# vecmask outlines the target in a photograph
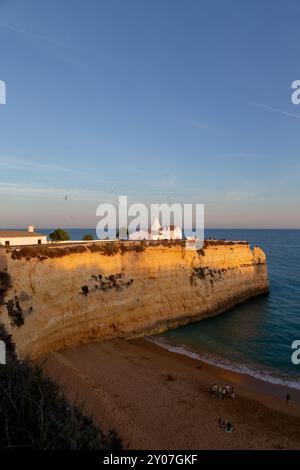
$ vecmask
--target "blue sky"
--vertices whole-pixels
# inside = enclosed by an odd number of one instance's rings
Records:
[[[300,128],[300,107],[291,104],[291,82],[300,78],[299,55],[300,32],[299,25],[300,5],[297,0],[150,0],[25,0],[0,0],[0,77],[7,85],[7,105],[0,105],[0,227],[21,227],[33,223],[40,227],[94,227],[96,206],[101,202],[115,201],[119,194],[127,194],[132,202],[197,202],[205,204],[206,227],[300,227],[299,206],[300,163],[299,158]]]

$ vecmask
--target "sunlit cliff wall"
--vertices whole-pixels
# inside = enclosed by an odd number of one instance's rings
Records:
[[[128,251],[110,256],[97,252],[74,253],[58,258],[30,258],[12,259],[11,253],[3,252],[0,256],[0,271],[10,275],[10,285],[2,289],[2,301],[0,307],[0,321],[12,338],[20,357],[30,356],[35,358],[54,350],[98,340],[120,337],[126,338],[156,333],[221,313],[232,306],[249,298],[268,291],[268,277],[265,256],[262,250],[258,248],[251,250],[248,244],[223,245],[209,246],[199,252],[186,250],[182,247],[148,247],[143,252]]]

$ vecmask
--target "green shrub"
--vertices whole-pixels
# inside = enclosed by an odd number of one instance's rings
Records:
[[[90,234],[86,234],[83,236],[83,240],[86,241],[90,241],[94,239],[92,235]]]
[[[66,241],[70,240],[70,236],[69,233],[64,230],[60,229],[57,229],[53,232],[49,234],[49,238],[54,242],[62,241]]]

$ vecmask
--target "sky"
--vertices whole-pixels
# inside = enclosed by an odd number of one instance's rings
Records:
[[[300,4],[297,0],[44,0],[0,0],[0,79],[6,82],[6,105],[0,105],[0,228],[21,228],[33,223],[38,227],[94,227],[97,221],[96,208],[102,202],[116,202],[119,195],[128,195],[129,202],[162,203],[204,203],[206,227],[300,228],[299,201],[300,162],[299,155],[300,131],[300,107],[291,102],[291,83],[300,78],[299,54],[300,32],[299,24]]]

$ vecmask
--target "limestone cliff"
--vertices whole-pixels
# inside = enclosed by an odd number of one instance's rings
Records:
[[[263,251],[258,248],[251,249],[247,243],[209,244],[199,252],[187,250],[180,246],[170,247],[148,247],[142,251],[119,251],[111,255],[86,249],[79,253],[69,253],[60,257],[21,257],[17,259],[9,252],[0,252],[0,301],[0,321],[11,335],[20,356],[36,358],[50,351],[102,339],[139,336],[161,332],[167,329],[215,315],[251,297],[268,291],[268,278],[266,260]]]

